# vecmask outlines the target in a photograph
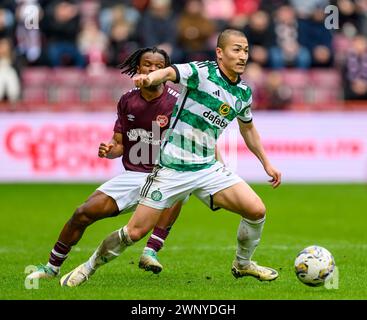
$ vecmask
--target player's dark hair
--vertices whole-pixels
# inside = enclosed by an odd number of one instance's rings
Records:
[[[226,29],[220,33],[217,40],[217,47],[224,49],[226,42],[227,38],[231,35],[234,35],[242,37],[247,38],[245,34],[242,31],[234,29]]]
[[[165,62],[165,67],[167,67],[171,65],[171,64],[169,56],[166,51],[163,50],[156,47],[146,47],[148,48],[143,48],[139,49],[134,52],[127,58],[126,58],[124,62],[118,66],[121,70],[122,75],[123,74],[127,74],[131,77],[135,75],[137,73],[137,69],[140,63],[141,58],[144,54],[148,52],[157,53],[161,54],[164,58]]]

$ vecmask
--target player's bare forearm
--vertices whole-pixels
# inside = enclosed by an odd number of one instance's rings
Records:
[[[240,131],[243,138],[246,144],[246,145],[249,149],[260,161],[264,167],[269,164],[270,164],[265,152],[261,142],[260,136],[253,123],[254,122],[247,123],[243,123],[239,120],[240,126]]]
[[[138,87],[148,87],[152,85],[158,85],[167,81],[175,81],[176,79],[176,74],[175,70],[171,67],[167,67],[167,68],[157,70],[152,72],[147,75],[148,74],[139,74],[133,77],[134,84]]]
[[[122,144],[118,144],[115,140],[111,140],[110,143],[111,144],[113,144],[113,146],[109,152],[108,152],[106,157],[109,159],[114,159],[122,156],[123,152],[123,148]]]
[[[239,121],[240,132],[243,137],[246,144],[250,151],[259,159],[263,166],[266,173],[273,179],[269,180],[269,181],[274,188],[278,187],[281,183],[281,173],[277,169],[273,167],[268,159],[262,144],[261,141],[260,136],[255,127],[253,122],[249,123],[243,123]]]
[[[114,159],[122,156],[123,152],[122,135],[123,134],[118,133],[114,133],[114,135],[111,140],[107,144],[102,142],[99,147],[98,156],[102,158]]]

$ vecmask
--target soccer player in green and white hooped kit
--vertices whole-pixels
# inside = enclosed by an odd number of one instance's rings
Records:
[[[272,178],[270,182],[275,189],[281,182],[281,173],[273,167],[266,155],[253,122],[251,110],[252,96],[250,88],[241,80],[240,75],[244,73],[248,57],[248,42],[246,37],[241,31],[226,29],[219,35],[216,49],[217,61],[195,62],[172,66],[153,72],[148,75],[136,75],[133,79],[137,87],[145,87],[170,81],[178,82],[183,86],[183,90],[174,109],[168,133],[161,147],[159,163],[148,177],[141,191],[141,198],[137,208],[127,225],[109,235],[101,244],[87,262],[79,266],[61,278],[60,283],[65,286],[76,286],[88,280],[96,269],[117,256],[126,248],[143,238],[156,224],[163,210],[193,194],[207,204],[217,206],[240,215],[241,218],[237,232],[237,249],[231,272],[236,277],[253,276],[261,280],[271,281],[278,277],[278,272],[271,268],[258,265],[251,258],[260,240],[265,220],[265,206],[260,198],[247,183],[215,159],[215,145],[218,138],[231,121],[237,118],[241,134],[247,146],[261,162],[266,173]]]

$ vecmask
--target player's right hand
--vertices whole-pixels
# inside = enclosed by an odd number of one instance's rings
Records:
[[[98,152],[98,156],[102,158],[105,158],[110,151],[114,146],[114,144],[108,144],[101,142],[103,143],[100,143]]]
[[[137,74],[139,75],[135,75],[132,79],[133,80],[136,87],[146,87],[150,86],[152,81],[151,80],[149,77],[149,75],[143,74]]]

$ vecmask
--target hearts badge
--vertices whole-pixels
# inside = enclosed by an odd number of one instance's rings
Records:
[[[157,122],[159,126],[163,128],[164,127],[168,124],[168,120],[169,121],[167,116],[165,115],[158,115],[156,119],[156,123]]]

